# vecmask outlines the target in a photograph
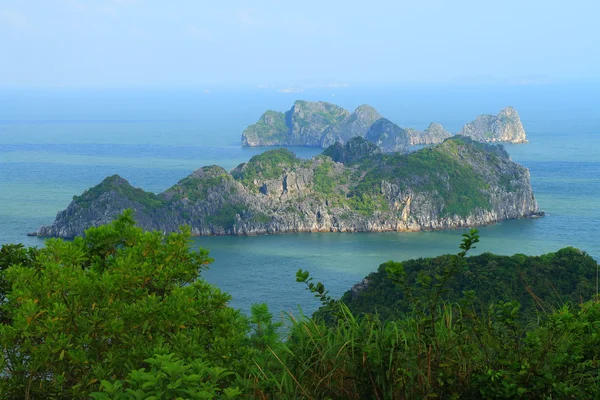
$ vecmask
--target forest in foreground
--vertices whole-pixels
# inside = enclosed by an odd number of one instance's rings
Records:
[[[44,248],[26,248],[19,244],[3,245],[0,251],[0,344],[2,348],[0,388],[1,398],[50,399],[90,398],[99,399],[226,399],[231,398],[288,399],[439,399],[522,398],[535,399],[598,398],[600,394],[600,305],[598,301],[598,264],[587,254],[572,247],[538,257],[519,255],[508,257],[489,254],[467,256],[480,240],[476,230],[462,236],[457,254],[425,259],[386,263],[338,301],[330,297],[323,283],[314,282],[309,272],[300,270],[295,279],[324,304],[314,316],[288,315],[281,320],[274,317],[265,305],[255,304],[249,317],[228,306],[230,296],[202,280],[202,272],[212,261],[207,250],[191,250],[189,228],[167,235],[138,229],[129,210],[110,224],[88,229],[84,236],[70,241],[49,238]]]

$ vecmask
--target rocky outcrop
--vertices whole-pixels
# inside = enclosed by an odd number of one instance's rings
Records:
[[[453,135],[450,132],[446,131],[441,124],[432,122],[426,130],[422,131],[418,131],[410,128],[406,130],[409,137],[410,144],[411,146],[418,145],[428,145],[437,144],[442,142]]]
[[[431,230],[483,225],[506,219],[531,217],[539,211],[530,184],[528,170],[511,161],[501,146],[482,144],[465,137],[456,136],[440,144],[409,154],[379,154],[359,141],[353,141],[343,148],[341,160],[352,163],[343,164],[323,155],[302,161],[285,149],[271,150],[255,157],[230,172],[216,166],[202,167],[163,193],[156,195],[134,188],[121,177],[113,176],[73,199],[67,209],[58,213],[53,225],[42,227],[32,235],[70,237],[83,234],[85,229],[109,222],[126,208],[133,208],[138,225],[145,229],[172,232],[184,224],[190,225],[193,235],[251,235],[296,232],[367,232]]]
[[[526,135],[518,113],[513,107],[506,107],[495,116],[491,115],[480,115],[473,121],[465,125],[458,134],[468,136],[476,140],[486,142],[498,142],[521,143],[527,142]]]
[[[289,129],[286,123],[286,117],[285,113],[269,110],[262,115],[257,123],[247,128],[242,136],[242,142],[243,146],[274,146],[289,140]]]
[[[358,110],[352,115],[346,110],[334,104],[323,102],[310,102],[298,100],[294,104],[291,109],[284,113],[273,111],[268,111],[263,114],[257,123],[248,127],[242,134],[242,145],[247,146],[271,146],[278,145],[301,146],[321,147],[324,140],[325,131],[333,126],[357,127],[361,125],[361,115],[368,114]]]
[[[375,144],[384,152],[408,152],[410,144],[409,137],[406,131],[390,121],[384,118],[381,118],[371,125],[365,137],[365,139]]]
[[[296,101],[291,110],[286,113],[286,120],[290,129],[290,145],[320,147],[322,142],[322,138],[326,129],[333,125],[341,124],[347,121],[350,117],[350,113],[346,110],[336,105],[325,102],[318,102]]]
[[[330,157],[333,161],[345,164],[351,164],[360,160],[366,157],[381,153],[380,148],[375,144],[360,137],[354,137],[345,144],[343,145],[338,142],[326,149],[323,153],[323,155]]]
[[[368,105],[361,105],[355,110],[349,118],[341,123],[332,125],[325,130],[321,142],[321,147],[326,148],[336,143],[344,144],[353,137],[364,137],[373,123],[383,117],[372,107]]]
[[[328,102],[318,102],[296,101],[291,109],[285,113],[270,110],[264,113],[256,124],[250,126],[242,133],[242,145],[247,146],[306,146],[326,148],[336,143],[344,144],[353,137],[362,137],[372,141],[377,141],[385,146],[381,151],[404,151],[403,136],[399,132],[404,131],[408,137],[408,145],[430,145],[440,143],[452,135],[437,123],[432,123],[423,131],[400,128],[387,120],[386,126],[391,132],[378,132],[382,127],[382,123],[375,127],[373,126],[383,118],[374,108],[368,105],[361,105],[351,114],[346,110]],[[482,115],[462,128],[459,134],[484,142],[499,142],[522,143],[526,142],[526,135],[518,114],[514,108],[506,107],[497,116]],[[372,130],[371,135],[366,136]]]

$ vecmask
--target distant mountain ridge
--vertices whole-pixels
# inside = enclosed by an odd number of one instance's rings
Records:
[[[176,231],[182,225],[189,225],[193,235],[251,235],[299,232],[366,232],[431,230],[484,225],[507,219],[536,216],[538,208],[530,183],[528,170],[512,161],[501,146],[483,144],[466,137],[454,136],[437,145],[408,154],[382,154],[378,146],[360,137],[351,138],[344,146],[339,143],[330,146],[322,155],[303,161],[286,149],[271,150],[256,156],[229,172],[218,166],[207,166],[197,170],[166,191],[157,195],[131,186],[126,180],[117,175],[112,176],[73,199],[66,209],[58,213],[54,222],[30,234],[36,236],[55,236],[68,238],[83,234],[86,228],[106,224],[127,208],[133,208],[138,225],[147,230]],[[392,132],[396,129],[383,121],[381,131]]]
[[[337,142],[343,144],[353,137],[362,137],[377,144],[383,152],[407,152],[410,145],[428,145],[440,143],[453,135],[437,123],[431,123],[425,131],[410,129],[404,129],[384,118],[370,105],[361,105],[352,113],[334,104],[326,102],[312,102],[298,100],[286,113],[270,110],[265,112],[256,123],[246,128],[242,134],[242,146],[305,146],[326,148]],[[526,142],[526,135],[517,111],[511,107],[506,107],[497,115],[481,115],[461,129],[459,134],[484,142],[499,142],[522,143]]]

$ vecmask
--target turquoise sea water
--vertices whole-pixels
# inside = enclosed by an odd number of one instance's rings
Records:
[[[371,104],[383,115],[402,126],[423,129],[433,120],[454,132],[480,113],[495,113],[507,105],[513,105],[519,112],[530,140],[529,144],[505,146],[512,158],[530,169],[532,182],[540,207],[549,214],[543,219],[509,221],[480,229],[481,241],[476,251],[491,251],[503,254],[541,254],[570,245],[578,247],[600,259],[600,99],[597,85],[546,85],[505,87],[413,86],[322,89],[290,94],[256,90],[215,90],[208,94],[200,90],[51,90],[39,91],[13,90],[0,92],[0,243],[22,242],[28,245],[43,245],[42,240],[24,235],[44,224],[51,223],[57,211],[64,209],[74,195],[99,182],[108,175],[118,173],[136,186],[156,192],[163,191],[200,166],[217,164],[229,169],[266,149],[245,149],[240,147],[240,132],[266,109],[287,110],[296,98],[331,101],[352,109],[363,103]],[[297,268],[307,269],[335,295],[339,295],[387,259],[401,260],[457,251],[462,231],[413,233],[308,234],[250,237],[196,237],[195,244],[209,249],[216,261],[203,276],[233,295],[232,305],[247,310],[253,302],[268,302],[275,312],[296,310],[299,303],[306,313],[315,309],[317,303],[294,279]],[[301,157],[309,157],[321,152],[317,149],[294,148]]]

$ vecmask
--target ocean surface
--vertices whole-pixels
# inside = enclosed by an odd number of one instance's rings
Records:
[[[240,134],[246,126],[255,122],[265,109],[288,110],[296,99],[331,101],[352,110],[363,103],[371,104],[384,116],[401,126],[423,129],[434,120],[453,132],[482,113],[494,114],[507,105],[513,105],[519,112],[530,142],[522,145],[505,145],[512,159],[529,168],[537,201],[548,216],[538,219],[508,221],[480,229],[481,241],[475,252],[542,254],[573,245],[600,259],[600,95],[600,85],[557,84],[522,86],[394,86],[311,89],[301,93],[282,93],[272,90],[246,89],[171,89],[85,90],[63,89],[32,90],[0,89],[0,244],[21,242],[27,245],[42,246],[44,240],[25,236],[44,224],[50,224],[58,211],[66,208],[73,196],[98,183],[107,175],[120,174],[134,186],[160,193],[201,166],[215,164],[230,169],[267,149],[240,147]],[[231,305],[247,311],[252,303],[267,302],[275,314],[285,311],[311,313],[319,304],[295,279],[298,268],[307,270],[337,297],[383,262],[457,252],[463,230],[447,231],[411,233],[315,233],[249,237],[202,237],[194,239],[194,245],[209,249],[215,261],[203,276],[232,295]],[[292,148],[299,156],[307,158],[319,153],[320,149]]]

